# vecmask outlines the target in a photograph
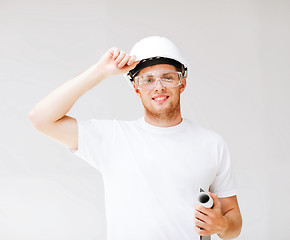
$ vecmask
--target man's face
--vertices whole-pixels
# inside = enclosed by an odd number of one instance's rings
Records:
[[[137,89],[134,82],[134,87],[135,91],[140,98],[147,114],[151,115],[153,117],[164,117],[169,118],[176,115],[180,113],[180,94],[185,88],[186,84],[186,80],[187,79],[183,78],[182,84],[176,87],[170,88],[164,87],[160,81],[158,80],[155,87],[151,90],[146,91],[144,90]],[[141,70],[138,75],[144,74],[154,71],[162,71],[167,70],[172,71],[176,71],[176,68],[174,66],[166,64],[159,64],[157,65],[150,66]]]

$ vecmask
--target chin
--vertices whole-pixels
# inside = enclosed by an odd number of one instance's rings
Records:
[[[146,114],[154,118],[170,118],[180,112],[180,108],[179,105],[175,106],[169,105],[171,106],[151,106],[150,108],[146,108],[144,105]]]

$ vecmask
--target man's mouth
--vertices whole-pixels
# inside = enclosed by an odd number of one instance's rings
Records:
[[[161,102],[165,101],[170,97],[168,96],[158,96],[154,97],[151,99],[157,102]]]

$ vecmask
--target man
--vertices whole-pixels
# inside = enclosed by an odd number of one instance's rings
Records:
[[[81,74],[63,84],[38,103],[30,112],[29,119],[37,130],[70,148],[72,152],[82,158],[102,173],[104,183],[107,220],[107,239],[112,240],[191,240],[217,233],[222,239],[230,239],[238,236],[241,230],[242,221],[237,201],[235,185],[231,170],[230,157],[226,143],[220,135],[211,130],[202,127],[182,117],[180,107],[180,95],[186,87],[187,68],[176,46],[166,38],[154,36],[143,39],[134,45],[129,55],[117,48],[110,48],[97,63]],[[135,92],[140,98],[144,107],[144,118],[134,121],[100,120],[80,121],[66,115],[78,98],[106,78],[123,73],[130,80]],[[196,199],[200,188],[209,191],[214,203],[213,208],[209,209],[197,204]]]

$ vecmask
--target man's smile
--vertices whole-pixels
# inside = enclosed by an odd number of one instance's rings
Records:
[[[154,100],[156,102],[164,102],[165,101],[170,97],[166,95],[158,95],[156,96],[155,96],[151,99]]]

